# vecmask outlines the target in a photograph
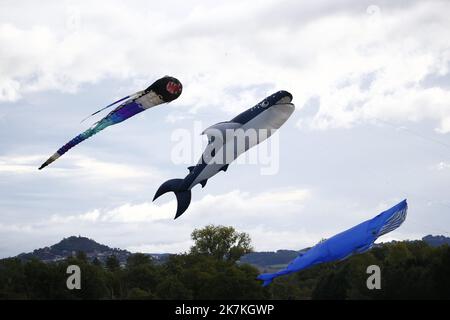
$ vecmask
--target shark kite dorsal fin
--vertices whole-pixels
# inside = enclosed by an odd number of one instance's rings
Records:
[[[191,172],[194,170],[195,166],[190,166],[186,169],[190,170],[188,171]]]

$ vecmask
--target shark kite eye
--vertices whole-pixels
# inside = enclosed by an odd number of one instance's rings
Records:
[[[263,105],[261,106],[265,108],[269,106],[269,102],[266,100],[264,100],[261,105]]]

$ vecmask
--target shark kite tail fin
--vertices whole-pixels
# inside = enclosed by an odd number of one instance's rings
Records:
[[[153,202],[162,195],[168,192],[174,192],[176,196],[177,200],[177,211],[174,219],[176,219],[184,213],[189,206],[191,201],[191,190],[180,190],[180,186],[183,180],[184,179],[172,179],[165,182],[160,186],[155,195],[153,199]]]

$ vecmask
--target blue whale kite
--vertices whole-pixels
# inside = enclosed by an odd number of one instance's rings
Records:
[[[200,184],[205,187],[207,180],[221,171],[226,171],[230,163],[247,150],[263,141],[269,137],[286,122],[293,112],[296,107],[291,102],[293,98],[289,92],[285,91],[278,91],[265,99],[253,107],[245,111],[229,121],[218,123],[206,129],[203,133],[208,136],[208,144],[199,161],[196,166],[188,167],[189,173],[184,179],[172,179],[167,181],[160,186],[155,195],[153,201],[162,195],[168,192],[174,192],[177,199],[177,208],[175,219],[185,212],[191,201],[191,190],[195,185]]]
[[[370,249],[377,238],[397,228],[403,223],[406,218],[407,210],[407,203],[405,199],[403,201],[391,208],[381,213],[375,217],[330,238],[314,246],[303,254],[301,254],[295,259],[284,269],[274,273],[263,274],[259,275],[257,279],[264,281],[262,286],[267,286],[272,282],[274,278],[303,270],[318,264],[346,259],[348,257],[352,255],[362,253]]]
[[[178,79],[166,76],[154,82],[146,89],[120,99],[92,114],[91,116],[96,114],[120,102],[125,101],[95,124],[84,132],[80,134],[62,147],[40,166],[39,170],[44,168],[56,160],[70,149],[107,127],[121,122],[139,113],[155,106],[175,100],[181,95],[182,89],[182,85]]]

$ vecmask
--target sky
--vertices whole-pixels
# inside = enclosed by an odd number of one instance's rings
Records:
[[[102,243],[136,252],[169,253],[185,252],[192,244],[189,236],[193,230],[211,224],[232,226],[250,235],[255,250],[302,249],[372,217],[407,197],[409,205],[408,217],[400,228],[382,237],[379,241],[418,239],[428,234],[450,235],[450,36],[449,1],[381,1],[341,0],[298,1],[294,0],[228,1],[20,1],[0,0],[0,258],[51,245],[70,235],[86,236]],[[176,209],[176,198],[170,193],[152,202],[155,191],[165,180],[184,177],[199,158],[206,139],[198,133],[215,123],[228,120],[281,88],[292,93],[296,110],[277,134],[251,151],[258,156],[255,163],[233,163],[226,172],[214,176],[203,189],[195,186],[191,206],[179,219],[173,220]],[[146,111],[118,125],[108,128],[70,151],[46,169],[38,171],[38,166],[65,143],[86,129],[100,117],[80,123],[81,119],[117,99],[143,89],[163,75],[176,76],[183,84],[183,93],[176,101]],[[182,162],[176,156],[179,132],[188,137],[187,148],[192,151]],[[270,156],[274,171],[264,173],[264,155]]]

